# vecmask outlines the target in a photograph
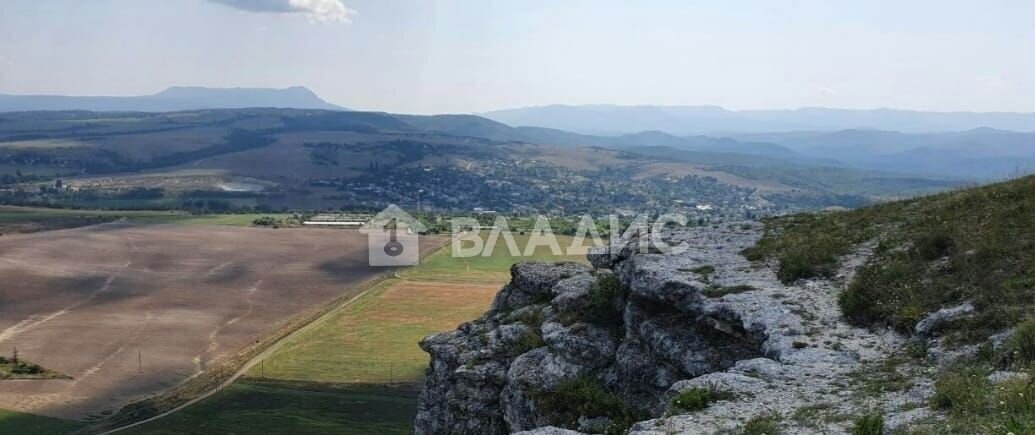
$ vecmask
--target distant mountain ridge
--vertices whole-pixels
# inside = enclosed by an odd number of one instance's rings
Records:
[[[591,135],[544,127],[512,127],[500,122],[472,115],[437,115],[427,116],[393,115],[409,124],[424,130],[436,131],[452,135],[482,137],[496,140],[572,146],[593,146],[618,149],[660,157],[685,159],[712,164],[733,164],[749,166],[763,166],[775,164],[774,158],[783,162],[895,172],[905,174],[976,179],[996,179],[1035,171],[1035,132],[1015,132],[984,127],[956,132],[920,133],[865,129],[849,129],[833,131],[801,131],[711,136],[698,134],[681,136],[655,130],[615,135]]]
[[[528,126],[560,129],[586,134],[604,134],[613,135],[655,130],[679,136],[702,134],[717,135],[788,131],[805,131],[859,129],[893,130],[910,133],[957,131],[986,127],[1003,130],[1028,132],[1035,131],[1035,113],[985,112],[934,112],[888,109],[859,110],[851,109],[807,108],[788,110],[730,110],[716,106],[684,106],[550,105],[485,112],[479,115],[513,126]]]
[[[16,95],[0,94],[0,112],[54,110],[123,111],[161,112],[206,109],[229,109],[257,107],[338,110],[348,110],[323,100],[307,88],[299,86],[281,89],[263,88],[228,88],[182,87],[171,87],[152,95],[115,97],[109,96]]]

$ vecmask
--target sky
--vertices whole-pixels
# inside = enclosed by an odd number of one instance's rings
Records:
[[[0,94],[135,95],[154,93],[174,84],[222,87],[308,87],[326,100],[349,108],[404,113],[467,113],[545,104],[716,105],[732,109],[772,109],[806,107],[889,108],[944,111],[1035,111],[1035,0],[895,0],[707,0],[590,1],[562,0],[3,0],[0,4]]]

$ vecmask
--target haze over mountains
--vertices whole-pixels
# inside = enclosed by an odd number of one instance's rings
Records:
[[[183,87],[175,86],[152,95],[119,97],[103,96],[20,95],[0,94],[0,112],[9,111],[70,110],[162,112],[205,109],[263,107],[338,110],[347,110],[323,100],[307,88],[298,86],[281,89],[257,88],[225,88]]]

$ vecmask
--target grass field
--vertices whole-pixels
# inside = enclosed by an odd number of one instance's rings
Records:
[[[71,432],[83,426],[83,424],[73,421],[38,416],[0,409],[0,433],[21,434],[62,434]]]
[[[503,243],[498,243],[490,256],[454,259],[448,246],[426,257],[420,265],[400,271],[395,277],[378,283],[359,299],[288,342],[227,391],[190,408],[126,433],[141,434],[205,433],[291,433],[410,434],[416,410],[418,384],[428,363],[428,357],[416,344],[427,334],[454,329],[459,323],[476,318],[486,310],[501,285],[508,280],[510,266],[519,261],[585,261],[584,255],[555,256],[541,246],[532,257],[511,257]],[[523,251],[528,236],[515,236],[518,245]],[[572,242],[570,237],[557,237],[563,249]],[[402,389],[388,387],[384,384],[403,385]]]
[[[420,380],[429,358],[417,346],[418,340],[429,334],[454,328],[462,321],[477,318],[486,308],[499,288],[495,285],[488,285],[415,282],[397,279],[390,279],[379,284],[364,297],[325,320],[317,327],[291,339],[272,356],[250,372],[248,376],[292,380],[346,383],[388,383],[415,382]]]
[[[371,434],[413,434],[412,424],[416,411],[417,391],[410,389],[358,385],[340,386],[291,382],[255,381],[240,382],[188,409],[149,424],[123,432],[127,434],[216,434],[344,434],[348,435]]]

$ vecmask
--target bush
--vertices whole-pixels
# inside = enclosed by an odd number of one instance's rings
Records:
[[[740,435],[779,435],[783,434],[780,424],[781,419],[778,414],[772,413],[770,414],[765,414],[754,417],[744,424],[738,433]]]
[[[510,347],[510,352],[511,356],[517,356],[545,345],[545,343],[540,334],[533,330],[529,330],[517,339],[513,346]]]
[[[779,268],[776,275],[784,284],[790,284],[799,280],[832,275],[837,265],[838,257],[830,253],[812,250],[808,246],[785,253],[779,257]]]
[[[253,220],[252,225],[254,226],[277,227],[281,224],[281,221],[272,217],[268,216],[264,216]]]
[[[12,368],[11,371],[12,374],[27,375],[33,375],[43,373],[42,367],[36,364],[27,363],[23,362],[20,362]]]
[[[949,255],[956,244],[953,238],[940,230],[929,230],[933,232],[922,235],[914,241],[915,250],[921,259],[928,261],[936,260]]]
[[[585,321],[603,326],[614,326],[618,318],[619,314],[615,306],[615,299],[623,293],[622,287],[617,277],[612,274],[600,276],[597,282],[589,291],[586,304],[584,308],[582,317]]]
[[[1020,324],[1016,329],[1007,348],[1009,353],[1008,358],[1013,363],[1023,366],[1030,365],[1035,363],[1035,319],[1028,319]]]
[[[607,417],[611,422],[606,434],[624,434],[633,423],[643,418],[640,414],[628,406],[616,395],[607,391],[597,382],[591,378],[584,376],[563,381],[551,391],[540,391],[533,394],[533,398],[539,410],[562,425],[572,428],[576,428],[579,417]]]
[[[871,414],[860,417],[855,421],[851,431],[851,435],[883,435],[884,417],[879,414]]]
[[[732,399],[734,395],[730,392],[721,390],[714,386],[709,386],[709,388],[691,388],[683,391],[671,399],[670,404],[672,409],[679,412],[691,412],[700,410],[705,408],[715,401]]]

